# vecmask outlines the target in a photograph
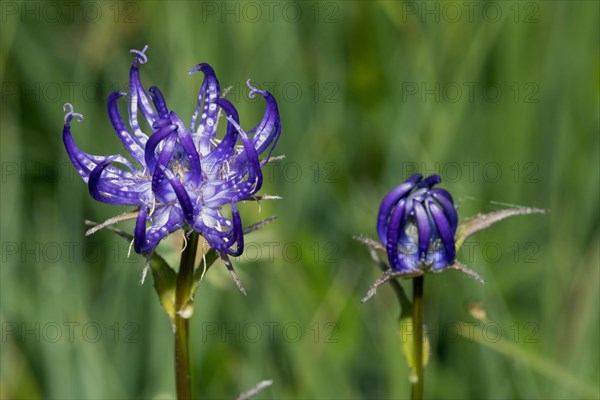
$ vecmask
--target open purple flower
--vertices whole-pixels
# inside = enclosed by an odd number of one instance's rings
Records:
[[[203,72],[204,78],[188,130],[177,114],[169,109],[160,90],[153,85],[147,93],[140,81],[139,66],[147,62],[146,47],[142,51],[132,50],[136,55],[130,70],[130,86],[128,92],[115,92],[109,95],[107,103],[109,120],[132,160],[119,155],[97,156],[86,153],[76,146],[71,133],[71,121],[76,116],[80,122],[83,115],[74,113],[71,104],[65,104],[66,115],[63,133],[63,140],[69,157],[86,183],[93,198],[104,203],[139,207],[134,234],[134,250],[139,253],[148,253],[167,235],[186,226],[201,233],[210,246],[221,252],[236,256],[242,254],[244,242],[241,220],[235,203],[252,197],[261,187],[263,180],[261,169],[267,162],[280,136],[281,128],[278,108],[275,100],[269,92],[255,88],[248,82],[251,97],[260,94],[266,100],[266,109],[260,124],[247,132],[241,128],[237,110],[230,102],[222,97],[218,80],[212,67],[207,64],[199,64],[188,73]],[[128,128],[125,124],[118,107],[118,99],[128,95]],[[221,139],[217,139],[217,123],[221,113],[226,114],[227,130]],[[221,208],[230,204],[231,216],[225,217]],[[137,116],[140,112],[147,124],[143,129]],[[266,152],[266,159],[260,160],[258,156]],[[151,129],[148,136],[144,129]]]
[[[440,271],[452,264],[456,258],[455,242],[454,238],[458,223],[458,217],[451,195],[446,190],[432,187],[442,181],[438,175],[432,175],[424,179],[422,175],[416,174],[394,189],[385,197],[380,206],[377,227],[379,237],[386,249],[391,268],[402,273],[420,270]]]

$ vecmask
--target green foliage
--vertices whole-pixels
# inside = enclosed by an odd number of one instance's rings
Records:
[[[70,164],[62,143],[63,103],[70,102],[86,119],[72,127],[75,141],[89,153],[112,154],[122,150],[105,114],[108,92],[126,89],[132,49],[150,45],[141,81],[161,87],[170,107],[189,121],[202,78],[186,74],[197,62],[210,62],[239,110],[243,128],[255,126],[265,105],[246,97],[245,80],[272,90],[279,103],[284,131],[276,153],[288,156],[266,168],[262,194],[282,195],[283,200],[240,205],[245,227],[273,214],[280,219],[247,237],[246,255],[232,261],[249,295],[242,296],[218,259],[196,291],[190,336],[195,392],[206,398],[233,398],[265,378],[274,380],[260,398],[401,398],[409,395],[408,371],[397,337],[399,309],[392,289],[384,286],[366,305],[359,301],[380,273],[365,247],[351,238],[355,235],[373,236],[380,198],[412,172],[441,173],[443,184],[457,199],[460,217],[519,206],[549,209],[548,215],[512,218],[465,241],[458,259],[485,278],[485,286],[454,271],[426,278],[425,318],[431,348],[424,395],[433,398],[564,398],[599,397],[599,227],[599,7],[598,2],[492,2],[476,6],[472,14],[458,2],[461,18],[441,2],[409,3],[398,1],[309,2],[268,4],[260,2],[111,2],[58,3],[0,2],[0,73],[3,88],[0,121],[1,180],[0,322],[2,326],[0,385],[1,398],[171,398],[174,394],[172,329],[150,283],[138,285],[145,259],[128,253],[128,242],[104,230],[86,238],[84,220],[103,221],[127,210],[95,202]],[[159,246],[158,252],[172,267],[178,266],[182,235],[176,234]],[[473,319],[464,304],[482,304],[490,321]],[[125,232],[132,232],[132,221],[118,224]],[[261,7],[259,18],[247,3]]]

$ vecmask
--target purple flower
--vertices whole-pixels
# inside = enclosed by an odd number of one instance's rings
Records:
[[[248,82],[251,99],[257,92],[266,100],[266,108],[263,118],[257,126],[247,132],[241,128],[238,113],[234,106],[221,96],[220,86],[212,67],[204,63],[198,65],[188,73],[203,72],[204,78],[188,130],[177,114],[169,109],[160,90],[156,86],[149,87],[149,95],[140,82],[139,67],[147,62],[146,47],[142,51],[132,50],[136,55],[130,70],[130,86],[128,92],[115,92],[109,95],[107,103],[109,119],[117,135],[130,155],[131,160],[119,155],[97,156],[86,153],[76,146],[71,133],[71,122],[75,116],[81,121],[83,115],[74,113],[71,104],[65,104],[66,115],[63,133],[63,140],[69,157],[88,187],[93,198],[104,203],[139,207],[134,234],[134,250],[139,253],[149,253],[168,234],[184,227],[198,231],[215,250],[235,256],[242,254],[244,244],[241,220],[235,203],[252,197],[261,187],[263,179],[261,169],[267,162],[280,136],[281,128],[278,108],[275,100],[269,92],[255,88]],[[126,126],[118,107],[118,99],[128,95],[128,126]],[[227,129],[221,140],[216,137],[218,120],[222,112],[226,115]],[[232,215],[228,219],[221,208],[230,204]],[[147,124],[142,127],[138,118],[140,111]],[[266,159],[260,160],[258,156],[266,152]],[[146,128],[151,131],[149,135],[145,133]]]
[[[422,175],[416,174],[394,189],[385,197],[380,206],[377,227],[379,237],[386,249],[390,265],[393,270],[403,273],[419,270],[428,270],[439,271],[453,264],[456,254],[454,237],[457,229],[458,217],[451,195],[445,189],[431,188],[442,180],[438,175],[432,175],[424,179]]]

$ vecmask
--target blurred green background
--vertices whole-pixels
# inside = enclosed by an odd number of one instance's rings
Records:
[[[427,398],[599,398],[599,343],[599,3],[590,1],[414,2],[389,1],[313,2],[21,2],[3,1],[1,5],[1,266],[0,319],[2,324],[0,390],[1,398],[170,398],[174,396],[172,333],[149,280],[142,286],[138,284],[144,260],[138,255],[127,256],[128,244],[106,230],[85,238],[84,219],[100,221],[129,209],[94,202],[69,162],[62,143],[63,104],[70,101],[86,120],[73,125],[74,140],[88,153],[111,154],[123,151],[106,117],[105,102],[110,91],[126,89],[132,49],[149,45],[148,62],[141,70],[143,84],[160,86],[170,107],[187,121],[192,114],[202,77],[185,73],[199,62],[210,62],[240,113],[243,127],[251,127],[262,117],[263,102],[247,99],[246,79],[273,92],[279,103],[284,131],[276,152],[288,157],[266,168],[263,194],[279,194],[284,200],[241,206],[244,225],[275,214],[279,220],[247,238],[247,253],[234,262],[250,295],[242,297],[221,264],[210,270],[196,297],[196,309],[191,325],[194,392],[202,398],[232,398],[264,378],[275,381],[258,398],[363,399],[408,397],[408,370],[401,354],[397,329],[398,305],[391,289],[384,286],[368,304],[359,301],[379,274],[365,247],[351,239],[354,234],[375,237],[375,219],[381,197],[415,171],[440,174],[458,202],[460,218],[513,205],[547,208],[551,213],[510,219],[471,239],[459,258],[486,278],[485,286],[454,271],[426,278],[426,321],[431,331],[432,359],[425,372]],[[180,234],[162,242],[159,250],[172,264],[177,264]],[[476,321],[468,311],[473,304],[485,309],[488,321]],[[132,223],[119,225],[130,232]]]

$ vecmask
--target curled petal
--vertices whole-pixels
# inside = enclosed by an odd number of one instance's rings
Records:
[[[406,203],[404,199],[401,199],[391,215],[387,234],[386,249],[391,268],[400,272],[405,272],[413,269],[407,262],[406,255],[399,255],[398,250],[398,242],[400,233],[401,225],[406,209],[405,210]]]
[[[185,218],[188,223],[193,224],[194,218],[194,208],[190,198],[186,190],[183,185],[177,177],[169,170],[163,167],[163,171],[167,177],[175,193],[181,207],[184,213]]]
[[[110,204],[129,205],[139,205],[141,202],[141,193],[134,191],[123,190],[128,187],[121,188],[112,186],[103,182],[102,173],[114,159],[110,158],[105,161],[98,164],[90,174],[88,185],[90,194],[95,200]]]
[[[160,154],[152,176],[152,190],[155,194],[159,194],[163,199],[165,201],[170,201],[171,199],[165,197],[164,189],[165,179],[164,180],[165,175],[162,167],[167,167],[171,159],[176,142],[177,138],[175,135],[170,135],[166,141]]]
[[[262,185],[262,175],[258,156],[257,152],[250,141],[246,133],[244,132],[236,121],[228,116],[228,120],[236,129],[241,137],[243,146],[245,151],[244,156],[244,161],[249,160],[248,171],[248,182],[251,182],[255,192],[258,191]],[[234,165],[238,171],[242,169],[244,165],[240,165],[236,159],[236,165]]]
[[[244,246],[243,232],[240,215],[235,205],[232,202],[232,227],[226,241],[223,237],[220,232],[212,228],[205,229],[203,232],[205,237],[209,243],[211,247],[215,248],[218,251],[222,251],[232,256],[236,257],[242,254]],[[236,249],[231,249],[236,242],[237,244]]]
[[[179,229],[181,229],[185,222],[181,209],[178,206],[174,205],[172,206],[164,206],[154,212],[148,219],[151,223],[146,232],[146,240],[150,243],[149,250],[153,249],[160,241],[171,233]]]
[[[377,231],[381,241],[385,246],[387,243],[388,220],[390,212],[401,198],[407,195],[417,184],[422,179],[422,175],[417,174],[412,176],[406,181],[391,191],[383,200],[380,207],[379,212],[377,226]]]
[[[164,207],[150,216],[148,214],[146,205],[143,205],[140,209],[134,230],[134,250],[140,254],[146,254],[153,250],[164,237],[173,232],[181,228],[183,224],[183,217],[180,210],[175,207]],[[149,221],[151,223],[150,227],[146,227]]]
[[[107,105],[109,118],[113,127],[119,138],[128,152],[141,164],[143,165],[144,161],[144,150],[140,147],[140,143],[135,139],[131,135],[124,124],[118,109],[118,99],[126,94],[122,92],[112,92],[108,98]]]
[[[275,99],[268,91],[254,88],[248,80],[247,84],[250,89],[249,97],[253,98],[255,93],[258,93],[263,96],[266,102],[266,108],[265,113],[259,125],[250,131],[248,132],[254,134],[252,142],[258,154],[262,153],[272,144],[271,150],[263,163],[267,162],[280,136],[281,130],[281,122],[278,107]]]
[[[192,137],[186,129],[178,115],[172,111],[170,114],[170,118],[178,127],[177,131],[179,140],[185,151],[188,160],[191,166],[191,172],[192,182],[197,186],[199,186],[202,180],[202,171],[201,167],[200,156],[193,141]]]
[[[443,197],[447,199],[450,203],[454,204],[454,202],[453,198],[449,192],[447,190],[439,188],[433,188],[428,192],[437,199],[436,200],[440,197]]]
[[[229,254],[236,257],[242,254],[244,247],[244,241],[242,224],[240,216],[235,203],[232,203],[232,215],[233,229],[235,240],[237,243],[236,250],[229,252],[225,250]]]
[[[137,92],[134,88],[130,88],[129,92],[128,107],[129,120],[130,126],[133,131],[135,137],[138,142],[143,146],[146,142],[148,140],[148,136],[141,130],[138,119],[138,99],[139,97]]]
[[[228,124],[226,133],[221,141],[209,154],[204,157],[203,161],[212,166],[219,164],[228,159],[235,153],[235,147],[238,137],[238,131],[231,121],[235,121],[239,125],[239,117],[236,109],[230,102],[224,99],[219,99],[215,102],[225,111],[228,116]],[[215,168],[213,167],[211,169],[214,173]]]
[[[145,253],[149,246],[149,244],[146,239],[146,229],[147,213],[146,206],[141,206],[138,216],[136,220],[136,224],[134,230],[134,250],[140,254]]]
[[[70,112],[65,117],[65,123],[63,129],[63,140],[68,156],[80,175],[86,182],[92,169],[96,166],[92,161],[91,165],[82,160],[88,159],[88,154],[80,150],[76,145],[73,140],[70,127],[72,118],[74,117],[74,113]]]
[[[214,103],[219,96],[220,90],[219,82],[213,69],[209,64],[201,63],[188,72],[190,75],[196,72],[204,72],[204,79],[198,97],[197,106],[190,123],[190,132],[201,134],[202,141],[201,145],[207,144],[215,135],[218,110]],[[202,109],[201,119],[197,131],[196,126],[197,118],[201,110]]]
[[[426,255],[428,250],[431,236],[431,230],[429,220],[425,209],[421,203],[415,201],[414,205],[415,217],[417,225],[418,235],[418,250],[419,260],[423,259]]]
[[[105,161],[110,157],[92,155],[85,152],[78,148],[74,141],[71,133],[70,124],[72,119],[77,114],[73,114],[67,118],[63,130],[63,142],[68,155],[71,161],[84,181],[87,183],[90,175],[94,168],[100,163]],[[135,171],[134,166],[124,158],[120,156],[110,156],[111,160],[118,162],[128,167],[130,171],[127,171],[110,166],[106,167],[112,176],[124,179],[131,177],[131,172]]]
[[[233,224],[231,221],[221,215],[217,209],[205,207],[196,215],[196,220],[194,224],[195,229],[201,232],[206,236],[213,236],[221,239],[223,238],[230,239],[234,236],[231,228]],[[230,228],[226,230],[221,230],[225,227]]]
[[[429,201],[428,205],[436,224],[436,228],[445,248],[446,262],[448,264],[452,263],[456,255],[455,244],[453,235],[455,234],[450,223],[441,208],[433,201]]]
[[[139,76],[139,66],[136,58],[130,70],[130,88],[131,102],[130,115],[135,115],[135,125],[139,130],[139,125],[137,122],[137,106],[140,106],[142,111],[150,126],[159,118],[156,112],[153,108],[148,95],[142,85]],[[133,123],[131,127],[135,129]]]
[[[432,189],[430,192],[433,198],[438,202],[450,224],[453,231],[456,231],[458,224],[458,216],[451,197],[447,191],[443,189]]]
[[[171,135],[177,128],[177,126],[173,124],[163,126],[155,133],[151,136],[146,144],[144,157],[147,168],[152,174],[155,170],[156,163],[157,161],[155,151],[160,142],[161,142]]]
[[[217,183],[213,183],[204,187],[203,190],[204,195],[203,199],[204,203],[207,207],[218,207],[223,205],[248,199],[258,190],[259,184],[262,184],[262,173],[259,168],[258,162],[254,160],[255,164],[252,168],[256,168],[258,171],[257,179],[253,180],[248,179],[244,181],[242,173],[232,175],[230,179]]]
[[[149,88],[152,99],[157,111],[160,118],[164,119],[168,118],[168,109],[163,95],[159,88],[155,86]]]
[[[438,175],[434,174],[427,177],[421,181],[418,185],[419,188],[424,188],[431,189],[433,185],[437,184],[441,182],[441,177]]]

